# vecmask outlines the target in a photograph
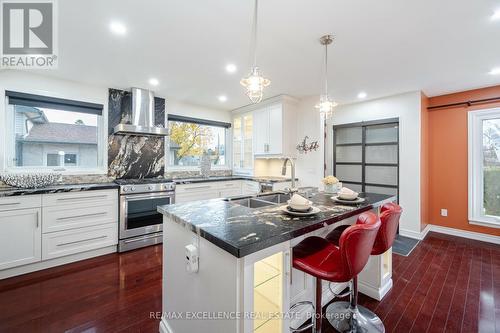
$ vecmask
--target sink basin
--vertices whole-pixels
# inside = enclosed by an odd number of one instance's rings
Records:
[[[258,199],[274,203],[275,204],[279,204],[286,203],[291,198],[290,194],[282,193],[276,193],[272,194],[266,194],[260,195],[259,194]]]
[[[244,198],[246,199],[232,200],[231,201],[231,202],[236,204],[250,208],[259,208],[269,206],[277,204],[272,202],[257,199],[255,198]]]

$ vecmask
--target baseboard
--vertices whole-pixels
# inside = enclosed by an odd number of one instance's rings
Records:
[[[373,287],[362,282],[358,280],[358,288],[359,292],[368,296],[378,301],[381,301],[393,286],[393,282],[392,279],[389,279],[386,284],[379,289]]]
[[[104,255],[117,252],[117,245],[112,245],[100,249],[92,250],[62,257],[38,262],[17,267],[7,269],[0,271],[0,280],[16,276],[50,268],[71,263]]]
[[[430,231],[459,237],[476,240],[500,245],[500,236],[496,236],[487,234],[480,233],[458,229],[440,226],[435,225],[431,225]]]
[[[425,237],[423,233],[424,232],[417,232],[410,230],[400,228],[399,230],[399,234],[403,236],[416,239],[421,240]],[[429,228],[429,225],[427,225],[426,230],[428,226]],[[424,230],[425,232],[425,229]]]

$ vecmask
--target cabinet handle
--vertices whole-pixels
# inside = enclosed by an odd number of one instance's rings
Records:
[[[0,206],[5,206],[16,205],[20,205],[20,202],[17,202],[13,203],[6,203],[0,204]]]
[[[101,213],[86,214],[82,215],[72,216],[57,218],[57,220],[66,220],[70,219],[79,218],[95,216],[105,215],[108,213],[106,212],[99,212]]]
[[[109,196],[105,195],[100,195],[96,196],[91,196],[81,197],[63,198],[58,198],[57,201],[65,201],[74,200],[91,199],[106,198]]]
[[[187,191],[189,190],[202,189],[208,189],[212,187],[210,186],[200,186],[196,187],[192,187],[184,189]]]
[[[289,275],[290,285],[292,284],[292,274],[291,269],[292,265],[291,261],[292,259],[289,252],[285,252],[286,271],[286,274]]]
[[[107,238],[107,236],[98,236],[100,237],[95,237],[81,240],[70,242],[62,243],[56,245],[58,246],[63,246],[75,244],[87,241],[102,239]]]

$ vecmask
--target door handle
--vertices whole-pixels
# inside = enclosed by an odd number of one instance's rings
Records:
[[[20,205],[20,202],[17,202],[13,203],[6,203],[0,204],[0,206],[5,206],[16,205]]]
[[[87,241],[96,240],[107,238],[107,236],[103,235],[104,236],[95,237],[81,240],[69,242],[57,244],[57,246],[63,246],[75,244]]]
[[[101,213],[86,214],[82,215],[72,216],[57,218],[57,220],[66,220],[70,219],[79,218],[95,216],[105,215],[108,213],[106,212],[99,212]]]

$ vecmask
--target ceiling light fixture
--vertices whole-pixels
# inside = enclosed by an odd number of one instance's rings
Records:
[[[118,22],[115,21],[110,23],[110,30],[114,33],[118,35],[125,35],[127,31],[125,25],[119,22]]]
[[[218,97],[218,100],[221,102],[226,102],[227,100],[227,96],[223,95],[222,95]]]
[[[236,72],[237,70],[237,69],[236,65],[232,64],[227,64],[225,68],[228,73],[232,73],[231,74]]]
[[[500,75],[500,67],[495,67],[497,68],[493,68],[489,73],[491,75]]]
[[[240,84],[246,88],[246,94],[249,98],[252,103],[256,104],[262,101],[263,95],[263,89],[270,85],[271,81],[263,77],[260,72],[259,68],[257,65],[257,43],[258,21],[258,0],[255,0],[254,11],[254,17],[252,31],[252,45],[251,49],[253,58],[253,65],[249,73],[246,77],[241,79]]]
[[[150,78],[149,80],[149,84],[153,86],[155,86],[159,85],[159,80],[155,78]]]
[[[315,107],[319,110],[321,117],[325,120],[329,118],[332,114],[334,108],[338,105],[328,94],[328,47],[333,41],[334,37],[331,35],[325,35],[320,38],[320,43],[325,46],[324,72],[324,77],[325,81],[324,86],[324,93],[320,95],[320,99],[319,103]]]
[[[367,97],[367,93],[365,92],[362,92],[358,93],[357,97],[360,99],[365,99]]]
[[[498,11],[497,9],[491,17],[491,20],[496,21],[496,20],[500,20],[500,9],[498,9]]]

